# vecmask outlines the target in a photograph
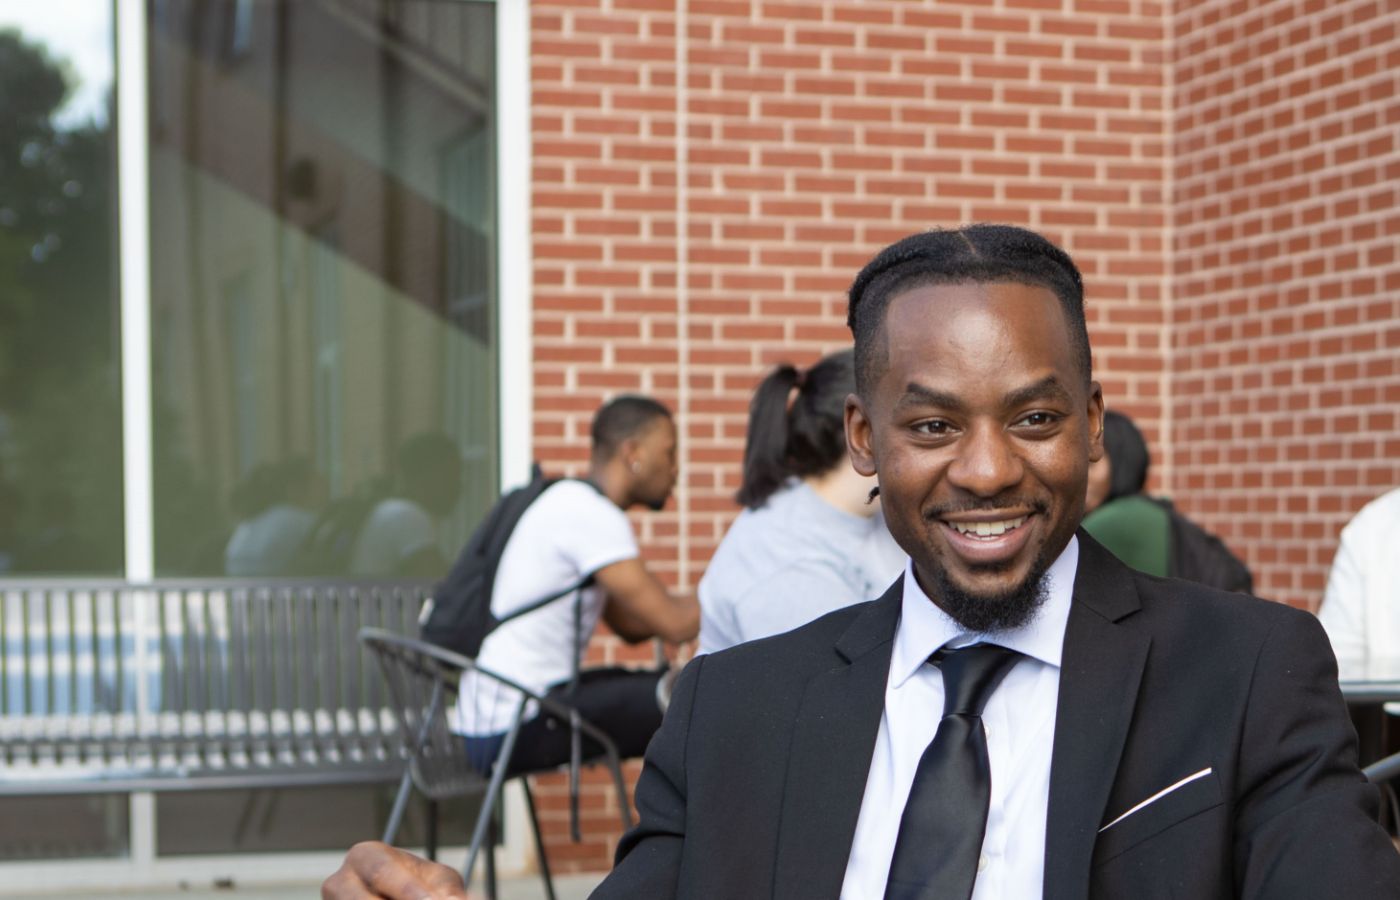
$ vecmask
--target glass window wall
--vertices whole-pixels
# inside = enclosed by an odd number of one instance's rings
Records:
[[[441,576],[497,488],[494,6],[449,0],[155,0],[149,5],[150,160],[155,570],[159,576]],[[157,797],[157,853],[161,856],[226,851],[334,849],[379,831],[388,808],[385,790],[329,789]]]
[[[155,572],[167,576],[439,577],[497,490],[498,409],[495,7],[475,0],[146,0],[149,100],[152,427]],[[0,0],[0,578],[124,574],[120,332],[114,115],[114,2]],[[330,848],[379,832],[391,789],[157,795],[155,837],[157,855]],[[128,799],[122,795],[21,800],[0,832],[0,859],[124,856],[132,845]]]
[[[115,244],[112,225],[115,212],[115,164],[111,106],[114,71],[111,2],[78,2],[60,5],[0,0],[0,577],[39,574],[120,574],[123,562],[122,467]]]
[[[120,409],[119,332],[115,234],[115,144],[113,130],[114,24],[111,0],[51,4],[0,0],[0,579],[44,575],[121,575],[123,561],[122,440]],[[0,860],[120,856],[129,848],[127,797],[103,796],[10,798],[0,819]],[[6,684],[30,683],[29,697],[8,689],[0,702],[4,716],[47,711],[45,691],[24,660],[25,632],[11,621],[5,631]]]
[[[156,571],[161,575],[440,576],[496,488],[494,6],[457,0],[228,0],[154,0],[150,7],[152,313]]]

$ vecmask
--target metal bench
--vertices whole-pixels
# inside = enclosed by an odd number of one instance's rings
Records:
[[[418,610],[430,586],[424,583],[161,581],[144,584],[109,581],[0,581],[0,796],[397,782],[405,769],[396,716],[374,663],[356,640],[361,627],[374,627],[401,634],[415,634]]]

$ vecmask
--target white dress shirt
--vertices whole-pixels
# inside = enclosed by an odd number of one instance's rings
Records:
[[[972,900],[1034,900],[1042,895],[1047,806],[1062,650],[1078,559],[1077,538],[1073,538],[1047,573],[1048,598],[1029,624],[1017,629],[986,634],[966,632],[927,598],[914,577],[911,563],[906,567],[900,622],[894,640],[883,713],[841,892],[841,900],[882,900],[901,819],[920,757],[934,737],[942,716],[944,693],[941,671],[926,661],[942,645],[961,646],[982,642],[998,644],[1024,654],[989,699],[983,713],[992,778],[988,818]]]

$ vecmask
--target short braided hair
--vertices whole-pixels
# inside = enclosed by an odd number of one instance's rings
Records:
[[[1047,288],[1058,297],[1069,328],[1073,352],[1086,384],[1091,376],[1091,354],[1084,313],[1082,276],[1069,255],[1036,232],[1010,225],[976,224],[957,229],[938,229],[908,236],[880,251],[856,277],[849,290],[848,323],[854,336],[857,391],[864,397],[885,363],[885,350],[879,339],[890,300],[903,292],[933,284],[1011,282]]]

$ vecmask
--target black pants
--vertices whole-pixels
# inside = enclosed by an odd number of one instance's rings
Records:
[[[576,688],[567,683],[550,687],[544,696],[576,708],[582,718],[606,734],[614,743],[622,759],[641,756],[663,718],[657,699],[657,687],[666,670],[639,670],[619,668],[600,668],[581,671]],[[567,763],[572,752],[569,722],[542,711],[539,715],[522,723],[507,770],[507,777],[521,773],[552,769]],[[504,735],[465,739],[468,755],[479,768],[487,767],[499,752],[503,740]],[[602,754],[602,747],[584,733],[582,737],[582,755],[585,760]]]

